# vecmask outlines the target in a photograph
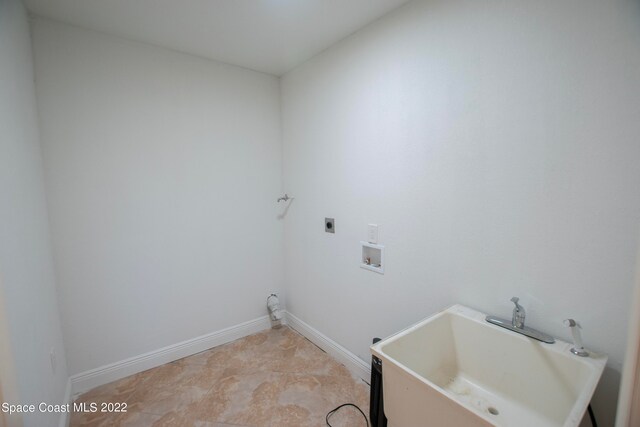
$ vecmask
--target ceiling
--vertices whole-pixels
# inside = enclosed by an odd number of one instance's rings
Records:
[[[26,5],[33,14],[82,27],[177,50],[271,74],[281,75],[338,41],[409,0],[25,0]]]

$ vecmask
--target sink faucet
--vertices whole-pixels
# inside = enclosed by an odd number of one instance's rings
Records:
[[[524,308],[518,304],[519,299],[518,297],[514,297],[510,300],[515,304],[515,308],[513,310],[512,321],[512,325],[517,328],[522,329],[524,328],[525,322],[526,313]]]
[[[519,298],[514,296],[511,300],[515,305],[511,321],[494,316],[487,315],[485,319],[488,322],[509,330],[546,343],[552,344],[556,341],[552,336],[525,326],[525,310],[519,303]]]

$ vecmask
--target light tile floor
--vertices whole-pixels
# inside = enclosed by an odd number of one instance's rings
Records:
[[[325,414],[344,402],[356,403],[368,416],[369,386],[309,341],[291,329],[284,327],[277,330],[268,330],[94,389],[80,396],[76,401],[100,404],[104,402],[127,402],[127,413],[72,413],[70,426],[123,426],[266,427],[325,427]],[[365,420],[356,409],[347,406],[330,418],[333,427],[353,427],[366,426]]]

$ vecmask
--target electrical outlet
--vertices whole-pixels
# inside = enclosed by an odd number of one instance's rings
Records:
[[[50,355],[50,361],[52,373],[54,374],[56,373],[57,361],[56,352],[55,348],[51,348]]]
[[[376,224],[368,224],[367,235],[367,241],[370,243],[377,244],[378,242],[378,225]]]

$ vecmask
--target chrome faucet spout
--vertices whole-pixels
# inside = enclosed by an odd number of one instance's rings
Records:
[[[518,304],[519,298],[514,296],[511,300],[515,305],[511,321],[494,316],[486,316],[485,321],[509,330],[529,337],[543,342],[552,344],[556,341],[552,336],[525,326],[525,308]]]
[[[514,296],[511,300],[515,305],[513,312],[512,319],[512,325],[517,328],[523,329],[525,325],[525,321],[526,313],[524,307],[518,304],[519,298]]]

